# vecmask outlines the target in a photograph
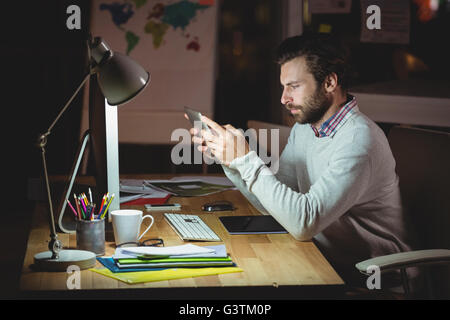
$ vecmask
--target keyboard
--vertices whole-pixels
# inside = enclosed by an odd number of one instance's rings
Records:
[[[199,216],[195,215],[178,214],[170,213],[165,213],[164,215],[169,224],[175,231],[181,239],[185,240],[204,241],[222,241],[203,221]]]

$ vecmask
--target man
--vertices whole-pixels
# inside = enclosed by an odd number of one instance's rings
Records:
[[[208,150],[222,163],[226,175],[259,211],[273,216],[292,236],[301,241],[313,239],[319,248],[347,283],[361,286],[365,280],[356,270],[355,263],[372,257],[411,250],[410,244],[411,238],[402,210],[397,176],[395,172],[395,162],[385,135],[376,124],[360,112],[355,98],[347,93],[347,68],[341,48],[325,37],[313,37],[297,36],[285,40],[278,48],[278,62],[281,67],[280,79],[283,89],[281,101],[296,120],[285,148],[280,158],[279,171],[274,175],[255,152],[250,150],[241,132],[229,125],[222,127],[205,116],[202,120],[214,130],[215,135],[202,130],[202,137],[193,136],[193,141],[203,145],[198,148],[204,152]],[[389,285],[382,281],[382,286]]]

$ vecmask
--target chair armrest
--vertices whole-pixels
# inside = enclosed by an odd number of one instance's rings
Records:
[[[446,249],[429,249],[427,250],[419,250],[399,253],[381,256],[362,261],[356,264],[355,266],[361,273],[367,274],[368,267],[373,265],[378,266],[381,272],[389,271],[397,269],[401,269],[415,266],[424,265],[450,263],[450,250]]]

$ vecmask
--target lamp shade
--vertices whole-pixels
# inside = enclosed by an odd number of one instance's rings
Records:
[[[150,81],[150,73],[143,69],[139,64],[129,57],[111,50],[105,42],[100,38],[95,38],[91,48],[91,54],[96,63],[98,64],[97,77],[98,82],[103,94],[107,100],[109,105],[116,105],[125,104],[141,92],[147,86]]]

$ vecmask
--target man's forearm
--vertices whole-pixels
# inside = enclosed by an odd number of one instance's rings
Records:
[[[279,180],[253,151],[244,157],[239,158],[232,162],[230,168],[238,173],[247,192],[259,201],[260,205],[280,223],[287,230],[298,240],[308,240],[320,232],[354,205],[359,196],[365,189],[369,180],[370,172],[366,155],[357,161],[351,157],[342,157],[333,163],[306,193],[300,193]]]
[[[251,193],[248,189],[245,182],[242,179],[239,172],[226,166],[222,165],[223,170],[226,175],[233,183],[238,189],[256,209],[260,212],[265,215],[269,214],[267,211],[256,197],[256,196]]]

